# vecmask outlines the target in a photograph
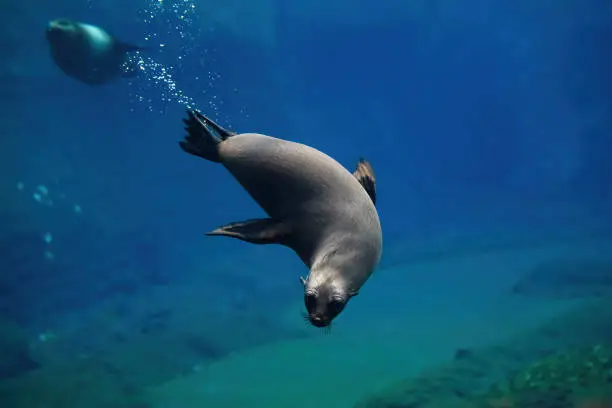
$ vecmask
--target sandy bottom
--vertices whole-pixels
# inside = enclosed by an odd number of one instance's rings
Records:
[[[520,298],[510,295],[508,289],[517,278],[540,261],[568,257],[597,257],[603,254],[612,254],[612,241],[482,254],[471,254],[425,263],[399,266],[391,270],[379,271],[346,310],[329,335],[268,345],[236,354],[151,390],[148,399],[154,408],[222,407],[285,408],[319,407],[349,408],[365,396],[436,365],[450,360],[457,348],[484,346],[537,326],[543,322],[576,306],[578,302]],[[282,311],[285,321],[303,324],[300,318],[301,303],[297,302],[292,310]]]

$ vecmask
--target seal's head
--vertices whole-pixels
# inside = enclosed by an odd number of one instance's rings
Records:
[[[57,19],[49,22],[47,26],[46,33],[46,37],[49,42],[53,44],[56,44],[68,41],[74,37],[79,35],[80,29],[77,23],[67,19]]]
[[[349,299],[357,293],[350,294],[343,286],[333,281],[314,281],[301,279],[305,289],[304,300],[307,313],[307,319],[313,326],[321,328],[328,327],[331,323],[344,309]]]

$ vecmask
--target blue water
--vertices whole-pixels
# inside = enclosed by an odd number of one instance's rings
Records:
[[[352,172],[360,156],[372,162],[377,180],[377,207],[383,228],[384,254],[378,272],[335,323],[330,335],[354,338],[377,327],[405,327],[418,310],[421,321],[428,322],[429,298],[436,317],[445,309],[444,320],[463,313],[452,303],[441,303],[458,291],[466,296],[456,301],[487,309],[485,300],[499,298],[525,270],[490,261],[490,271],[460,264],[427,274],[410,265],[441,261],[466,254],[608,241],[612,231],[612,138],[612,3],[605,1],[403,2],[394,0],[306,2],[289,0],[207,2],[202,0],[65,0],[51,4],[8,0],[0,8],[5,24],[0,30],[4,56],[0,62],[2,121],[0,194],[0,329],[16,337],[4,346],[8,363],[0,363],[1,407],[70,407],[130,407],[155,405],[129,405],[123,400],[181,376],[194,375],[234,354],[281,343],[321,341],[321,332],[303,323],[300,277],[308,271],[289,249],[203,236],[206,232],[226,223],[265,215],[224,168],[185,154],[179,147],[186,107],[195,108],[235,132],[257,132],[308,144],[332,156]],[[96,24],[123,40],[148,47],[133,57],[142,71],[136,78],[120,79],[101,86],[89,86],[65,75],[53,64],[43,34],[48,21],[60,17]],[[100,373],[76,399],[71,377],[84,370]],[[338,390],[338,402],[315,406],[352,406],[353,392]],[[87,395],[89,388],[118,400],[96,404]],[[600,243],[587,257],[604,257],[610,248]],[[390,383],[415,373],[395,368]],[[164,407],[188,407],[170,398]],[[22,398],[25,394],[41,396],[35,401]],[[470,280],[461,275],[478,269]],[[113,384],[98,391],[96,383]],[[235,394],[243,385],[237,378]],[[319,365],[334,365],[326,358]]]

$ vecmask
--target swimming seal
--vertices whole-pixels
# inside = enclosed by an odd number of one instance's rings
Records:
[[[221,127],[197,111],[188,110],[188,118],[184,119],[187,135],[179,144],[185,152],[223,165],[267,214],[270,218],[254,219],[227,224],[206,234],[212,236],[226,236],[257,244],[280,244],[292,249],[310,270],[307,279],[300,278],[304,286],[304,299],[310,323],[318,327],[326,327],[341,313],[350,299],[355,296],[371,275],[380,259],[382,251],[382,232],[376,207],[376,184],[373,169],[366,160],[361,158],[353,175],[331,157],[309,146],[256,133],[237,134]]]
[[[138,72],[135,62],[130,62],[128,53],[141,50],[139,46],[123,42],[115,38],[101,28],[90,24],[82,23],[66,19],[59,19],[49,22],[46,31],[46,37],[49,44],[52,58],[58,67],[67,75],[90,85],[100,85],[121,77],[133,77]]]

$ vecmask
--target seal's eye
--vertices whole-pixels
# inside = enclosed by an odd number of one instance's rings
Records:
[[[346,303],[343,298],[336,297],[332,297],[328,305],[328,308],[331,313],[335,315],[339,314],[343,309],[344,308]]]
[[[316,293],[312,292],[306,292],[304,298],[306,309],[310,311],[310,310],[314,310],[316,306]]]

